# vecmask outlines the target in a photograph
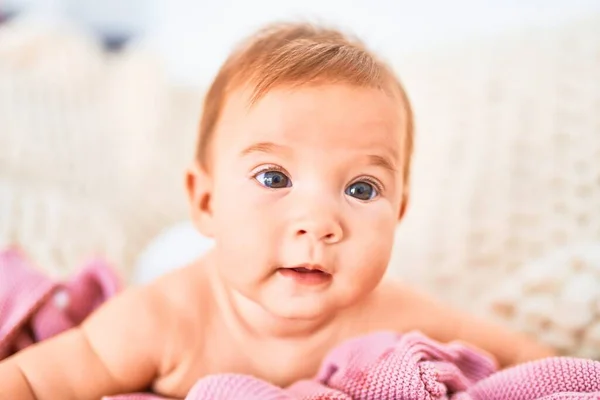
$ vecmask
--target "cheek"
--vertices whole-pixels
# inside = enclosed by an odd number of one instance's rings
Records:
[[[378,281],[385,272],[391,255],[397,221],[393,207],[382,206],[380,209],[363,215],[357,215],[353,222],[350,234],[354,237],[350,246],[348,246],[347,256],[352,257],[355,261],[354,275],[353,279],[357,280]]]
[[[376,204],[367,205],[362,208],[353,212],[350,223],[353,236],[361,237],[361,241],[364,242],[364,248],[380,249],[390,247],[393,242],[393,235],[396,229],[397,221],[398,206],[393,201],[382,200]]]
[[[214,204],[213,215],[215,227],[215,239],[225,248],[235,248],[238,254],[249,251],[255,251],[256,246],[269,247],[267,242],[276,239],[278,228],[277,224],[279,220],[277,211],[274,207],[272,193],[263,190],[246,177],[237,180],[224,178],[219,182],[230,182],[226,185],[220,184],[214,188]]]
[[[260,188],[252,187],[253,182],[234,182],[223,179],[230,184],[214,187],[214,197],[213,220],[219,269],[223,278],[240,291],[252,290],[251,285],[262,281],[268,269],[272,265],[277,238],[273,212],[269,211],[268,202],[261,194]]]

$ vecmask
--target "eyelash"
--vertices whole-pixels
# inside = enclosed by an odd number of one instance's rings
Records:
[[[287,176],[289,177],[289,173],[284,169],[283,168],[276,165],[266,165],[264,166],[263,166],[258,170],[253,171],[251,175],[252,179],[256,178],[259,174],[272,171],[275,171],[283,173]]]
[[[374,186],[378,194],[380,195],[384,192],[384,188],[382,184],[378,181],[368,176],[363,176],[354,180],[350,185],[351,185],[358,182],[366,182]]]
[[[257,170],[252,172],[251,178],[254,179],[259,175],[266,172],[275,171],[283,173],[291,179],[288,172],[283,168],[279,166],[275,165],[266,165]],[[383,186],[379,181],[371,177],[367,176],[361,176],[354,180],[348,186],[358,182],[366,182],[374,186],[379,195],[383,193],[385,188]]]

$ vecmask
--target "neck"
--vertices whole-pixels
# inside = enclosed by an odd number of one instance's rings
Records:
[[[292,340],[297,339],[305,339],[310,336],[330,336],[335,326],[336,315],[330,315],[326,317],[316,319],[302,319],[286,318],[275,315],[260,304],[229,285],[218,275],[217,268],[210,267],[212,286],[223,313],[236,330],[244,333],[244,335],[260,339]]]
[[[261,305],[255,301],[232,289],[228,294],[228,299],[230,311],[239,325],[249,334],[261,338],[286,339],[304,339],[311,336],[328,333],[332,328],[335,315],[316,319],[297,319],[280,317],[271,313]]]

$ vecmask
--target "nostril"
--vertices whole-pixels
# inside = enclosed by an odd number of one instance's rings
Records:
[[[300,230],[296,233],[299,235],[303,235],[307,234],[307,231],[305,230]]]

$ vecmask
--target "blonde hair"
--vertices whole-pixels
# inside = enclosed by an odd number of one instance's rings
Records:
[[[247,85],[253,89],[250,102],[254,103],[275,87],[327,83],[343,83],[363,87],[377,88],[393,96],[398,96],[406,115],[406,134],[403,140],[403,179],[408,184],[413,144],[413,118],[410,102],[400,82],[389,67],[366,49],[363,43],[358,40],[350,38],[337,30],[304,23],[270,25],[253,35],[231,54],[220,69],[207,94],[204,103],[203,115],[201,119],[196,158],[203,167],[207,168],[208,148],[213,135],[228,94]]]

